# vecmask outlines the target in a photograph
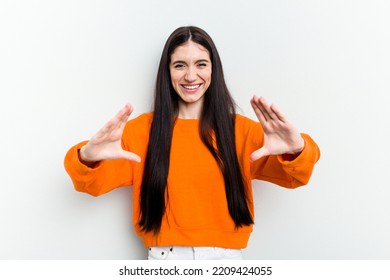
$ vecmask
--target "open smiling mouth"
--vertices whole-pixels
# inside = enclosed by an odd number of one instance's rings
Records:
[[[187,90],[191,90],[192,91],[198,89],[201,85],[202,84],[197,84],[195,85],[182,85],[183,88]]]

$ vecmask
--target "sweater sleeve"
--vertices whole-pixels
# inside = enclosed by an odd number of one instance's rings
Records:
[[[76,190],[87,193],[94,196],[98,196],[119,187],[126,186],[134,186],[140,183],[142,172],[142,164],[123,159],[111,160],[105,160],[98,163],[94,168],[90,168],[80,162],[78,154],[81,147],[87,143],[87,140],[72,147],[66,154],[64,162],[65,168],[71,179]],[[148,140],[148,135],[152,117],[152,113],[147,114],[143,114],[127,122],[122,135],[122,149],[133,152],[139,155],[142,159],[145,158]]]
[[[305,185],[309,182],[315,164],[318,160],[320,156],[320,151],[317,145],[309,135],[305,134],[301,134],[305,142],[305,146],[302,152],[293,160],[285,160],[282,155],[264,157],[252,163],[251,170],[252,178],[271,182],[284,187],[290,188],[294,188]]]
[[[287,160],[288,156],[276,155],[263,157],[253,162],[249,160],[251,153],[260,148],[264,145],[264,133],[261,124],[245,117],[237,115],[237,145],[242,147],[242,152],[238,155],[242,157],[243,169],[248,171],[251,179],[255,179],[267,181],[287,188],[295,188],[307,184],[311,176],[315,164],[318,160],[320,156],[320,151],[317,145],[309,135],[305,134],[301,134],[305,142],[304,150],[293,160]]]
[[[73,183],[74,187],[77,191],[84,192],[94,196],[98,196],[108,192],[118,187],[132,185],[132,176],[133,170],[131,161],[121,159],[115,160],[105,160],[98,163],[94,168],[90,168],[79,161],[78,150],[88,142],[84,141],[72,147],[67,153],[65,157],[64,164],[65,168]]]

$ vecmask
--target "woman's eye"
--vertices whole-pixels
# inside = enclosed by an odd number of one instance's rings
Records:
[[[185,66],[182,64],[175,64],[174,68],[177,69],[183,68]]]
[[[197,65],[200,67],[206,67],[208,65],[205,63],[201,63]]]

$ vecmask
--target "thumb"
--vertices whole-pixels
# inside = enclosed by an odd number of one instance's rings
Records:
[[[266,148],[264,147],[261,148],[255,151],[251,154],[250,159],[251,161],[255,161],[265,156],[268,156],[270,154]]]
[[[136,154],[131,152],[125,151],[123,151],[122,155],[121,153],[121,158],[132,161],[140,163],[141,161],[141,157]]]

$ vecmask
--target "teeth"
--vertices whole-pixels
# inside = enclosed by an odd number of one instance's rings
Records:
[[[199,87],[201,85],[196,85],[192,86],[184,86],[186,89],[193,90]]]

